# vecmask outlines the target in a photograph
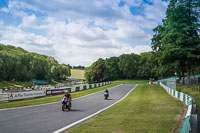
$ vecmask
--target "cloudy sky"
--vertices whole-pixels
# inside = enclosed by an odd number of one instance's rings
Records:
[[[53,57],[61,63],[69,64],[73,66],[76,65],[81,65],[88,66],[90,65],[99,58],[103,58],[132,53],[140,54],[142,52],[151,51],[151,39],[153,35],[152,29],[158,25],[165,16],[165,12],[169,2],[168,0],[0,0],[0,43],[12,45],[23,48],[28,51],[48,55]]]

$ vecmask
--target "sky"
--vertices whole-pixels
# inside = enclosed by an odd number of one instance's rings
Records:
[[[60,63],[69,64],[73,66],[81,65],[86,66],[90,66],[95,61],[101,58],[105,59],[110,57],[133,53],[138,54],[145,52],[151,51],[151,40],[154,34],[152,30],[154,28],[161,23],[165,16],[166,9],[169,3],[169,0],[0,0],[0,43],[7,45],[11,45],[22,48],[30,52],[35,52],[53,57]]]

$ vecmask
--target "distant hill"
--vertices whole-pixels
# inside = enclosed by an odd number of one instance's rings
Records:
[[[73,69],[71,69],[71,78],[81,79],[85,79],[84,76],[85,70]]]

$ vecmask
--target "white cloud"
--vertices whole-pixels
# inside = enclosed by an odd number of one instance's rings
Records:
[[[8,26],[7,26],[2,30],[0,30],[0,35],[2,39],[1,38],[0,43],[12,45],[14,45],[18,47],[21,47],[29,51],[34,52],[39,52],[43,54],[47,54],[50,55],[48,53],[54,49],[51,49],[53,42],[42,36],[31,33],[27,33],[23,31],[18,27]]]
[[[118,5],[121,0],[101,0],[103,1],[91,0],[86,1],[84,0],[77,1],[55,0],[48,1],[48,5],[45,1],[37,0],[23,1],[9,1],[9,11],[15,16],[21,18],[20,24],[16,26],[8,26],[0,27],[0,43],[10,44],[21,47],[32,52],[37,52],[55,57],[60,63],[75,65],[83,65],[87,66],[99,58],[103,58],[125,54],[134,53],[139,54],[143,52],[151,51],[150,44],[144,42],[150,42],[152,35],[146,31],[154,28],[163,16],[163,11],[166,6],[166,2],[162,2],[158,0],[153,0],[153,5],[146,5],[145,10],[145,16],[139,15],[133,15],[130,10],[130,6],[137,6],[141,5],[141,0],[124,0],[125,5],[120,7]],[[34,12],[28,13],[20,9],[26,9],[24,8],[33,10]],[[45,15],[42,17],[38,16],[38,12]],[[163,8],[160,14],[156,12],[162,8]],[[0,25],[4,25],[3,22],[0,21]],[[40,31],[45,33],[43,35]]]
[[[5,7],[3,8],[1,8],[0,11],[2,11],[8,13],[9,11],[9,9]]]
[[[36,19],[37,19],[35,15],[36,14],[33,14],[29,16],[27,15],[23,15],[22,19],[22,23],[18,26],[23,27],[36,28]]]
[[[151,5],[146,5],[144,12],[145,12],[145,17],[149,19],[155,20],[157,22],[161,22],[161,21],[165,16],[166,9],[168,5],[169,2],[164,1],[160,0],[152,0],[153,4]]]
[[[133,53],[140,54],[140,53],[152,51],[152,48],[150,46],[146,45],[137,45],[139,46],[135,46],[133,50]]]

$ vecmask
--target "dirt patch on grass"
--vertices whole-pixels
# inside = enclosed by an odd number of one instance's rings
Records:
[[[180,111],[179,115],[176,116],[176,122],[175,126],[172,131],[172,133],[180,133],[182,128],[182,126],[184,122],[185,116],[187,112],[187,107],[184,103],[184,108]]]

